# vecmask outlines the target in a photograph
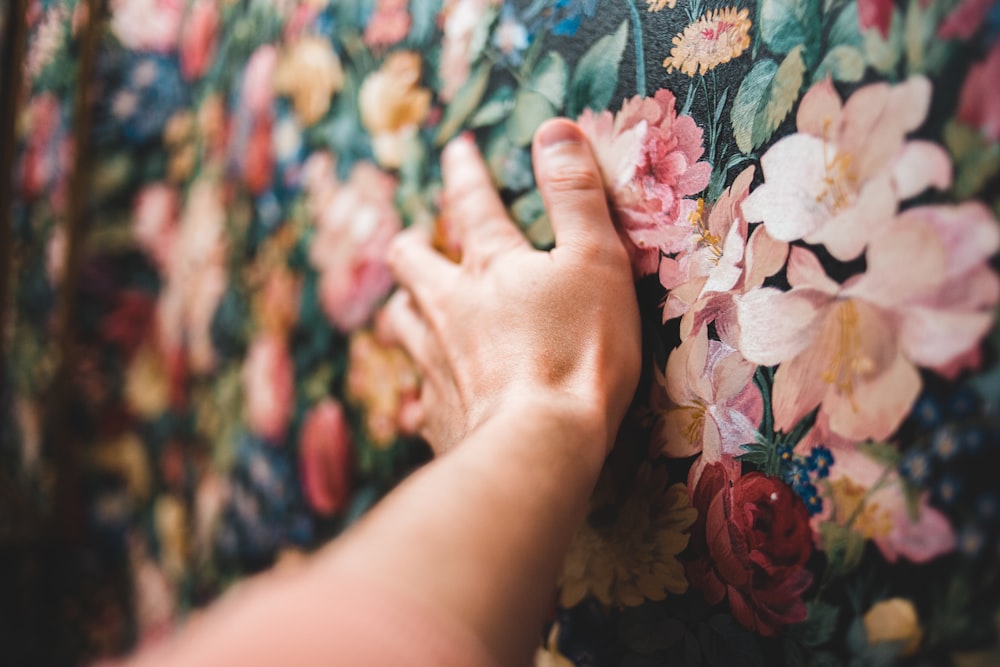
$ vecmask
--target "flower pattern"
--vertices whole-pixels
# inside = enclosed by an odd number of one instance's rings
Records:
[[[34,662],[77,664],[155,642],[232,583],[334,538],[430,456],[425,445],[406,433],[421,383],[412,362],[382,334],[381,305],[394,286],[384,253],[397,231],[418,224],[452,260],[461,252],[441,208],[440,150],[460,132],[478,141],[511,217],[537,247],[554,240],[531,170],[531,135],[547,117],[576,117],[590,139],[619,232],[629,252],[644,322],[644,378],[566,561],[538,664],[822,665],[956,663],[989,641],[981,618],[996,616],[1000,502],[996,488],[1000,351],[997,325],[1000,155],[997,11],[985,0],[698,2],[694,0],[440,0],[305,1],[113,0],[98,24],[73,0],[29,1],[17,116],[6,303],[0,453],[5,525],[28,537],[47,507],[79,529],[80,547],[52,557],[65,591],[41,590],[38,609],[52,610],[51,652]],[[95,91],[91,122],[79,127],[73,99],[82,78]],[[79,467],[64,477],[48,442],[80,452]],[[96,28],[100,48],[88,72],[79,54]]]

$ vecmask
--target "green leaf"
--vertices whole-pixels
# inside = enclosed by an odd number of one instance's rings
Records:
[[[832,636],[837,624],[839,610],[837,606],[822,602],[814,601],[807,604],[808,611],[806,621],[789,627],[786,632],[806,647],[817,647],[826,644]]]
[[[505,125],[508,136],[515,146],[526,146],[531,142],[535,131],[542,122],[556,115],[556,110],[546,97],[538,93],[522,88],[516,93],[514,109]]]
[[[863,47],[863,39],[859,29],[859,20],[857,2],[852,2],[843,8],[832,25],[828,40],[831,47],[842,45],[852,46],[858,48]]]
[[[593,44],[580,59],[576,66],[569,88],[569,98],[567,104],[567,114],[572,117],[576,117],[587,107],[599,112],[606,108],[610,102],[616,88],[620,66],[628,36],[628,21],[623,21],[615,33],[603,37]]]
[[[840,45],[830,50],[823,59],[813,75],[813,82],[818,82],[829,76],[836,81],[847,82],[858,82],[863,77],[866,65],[864,57],[858,49],[852,46]]]
[[[568,74],[567,66],[564,59],[558,52],[553,51],[546,54],[535,69],[530,80],[529,88],[534,92],[544,96],[557,111],[562,108],[566,93]]]
[[[873,28],[864,32],[862,38],[866,61],[879,73],[895,78],[895,72],[903,50],[903,23],[898,10],[894,10],[888,35],[884,39],[878,29]]]
[[[805,60],[812,61],[819,42],[819,33],[822,23],[818,20],[819,6],[817,0],[761,0],[758,21],[761,35],[765,43],[771,51],[777,54],[787,54],[798,45],[805,45],[808,50]]]
[[[798,98],[802,83],[805,67],[801,54],[802,46],[794,47],[779,67],[773,60],[766,59],[756,62],[741,84],[733,103],[731,111],[731,121],[736,142],[741,152],[749,153],[767,141],[791,110]]]
[[[549,218],[545,210],[540,193],[535,189],[515,200],[511,207],[511,215],[517,220],[525,234],[536,248],[548,248],[554,244],[554,237]]]
[[[434,36],[436,27],[436,18],[440,8],[441,0],[411,0],[409,9],[412,22],[409,37],[410,44],[420,45],[426,43]]]
[[[467,62],[474,63],[479,59],[490,39],[493,27],[499,15],[499,8],[491,5],[484,10],[470,40],[469,49],[466,55]]]
[[[479,104],[487,88],[490,71],[490,64],[484,63],[477,68],[459,90],[445,111],[435,139],[436,145],[442,146],[455,135]]]
[[[490,96],[475,113],[469,122],[470,127],[475,128],[497,124],[506,118],[514,106],[514,90],[509,86],[505,85],[493,92]]]
[[[861,562],[865,547],[865,540],[861,535],[832,521],[825,521],[820,526],[821,542],[828,558],[830,571],[835,576],[841,576],[852,572]]]

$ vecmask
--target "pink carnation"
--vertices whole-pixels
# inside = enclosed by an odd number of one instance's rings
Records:
[[[702,131],[688,115],[677,116],[674,94],[662,88],[651,98],[635,97],[625,102],[617,115],[607,111],[596,114],[587,109],[578,121],[590,140],[601,169],[616,220],[631,243],[630,252],[635,274],[639,276],[656,272],[661,251],[668,253],[679,251],[689,233],[686,217],[697,208],[697,202],[683,199],[701,191],[707,186],[711,172],[711,164],[699,160],[703,154]]]
[[[189,81],[197,79],[204,75],[214,58],[220,20],[218,6],[215,0],[198,0],[192,7],[186,21],[180,39],[179,53],[181,70],[185,79]]]
[[[172,52],[176,49],[185,8],[185,0],[113,0],[111,4],[111,26],[114,34],[126,48],[136,51],[152,51],[162,53]]]
[[[323,515],[332,515],[342,509],[348,499],[350,490],[351,450],[351,438],[348,424],[341,405],[333,399],[324,399],[313,408],[305,418],[300,441],[300,471],[306,498],[313,511]]]
[[[388,47],[396,44],[406,37],[410,29],[412,21],[409,11],[409,0],[377,0],[376,7],[365,29],[364,40],[369,47]]]

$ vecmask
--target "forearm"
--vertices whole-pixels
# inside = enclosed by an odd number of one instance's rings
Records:
[[[578,412],[527,408],[498,413],[450,453],[421,470],[384,500],[372,513],[326,555],[328,566],[361,578],[373,576],[463,622],[504,665],[526,665],[552,599],[557,573],[597,477],[604,453],[604,431]]]

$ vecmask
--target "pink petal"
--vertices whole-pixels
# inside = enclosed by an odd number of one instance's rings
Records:
[[[789,255],[786,274],[790,285],[794,287],[810,288],[829,295],[836,295],[840,290],[840,285],[828,277],[819,260],[811,251],[800,247],[792,247]]]
[[[824,360],[815,347],[788,361],[781,364],[776,371],[772,393],[772,404],[776,429],[786,432],[790,431],[811,411],[821,402],[828,386],[822,379],[823,365]]]
[[[915,196],[930,187],[940,190],[944,190],[951,186],[951,160],[948,154],[942,147],[927,141],[907,141],[893,164],[893,178],[897,197],[902,200]]]
[[[797,355],[810,344],[815,335],[815,326],[825,304],[829,302],[829,297],[813,290],[794,290],[790,292],[782,292],[773,288],[758,288],[734,299],[737,307],[737,319],[741,332],[738,348],[745,359],[759,365],[772,366]]]
[[[900,342],[908,358],[922,366],[933,368],[947,365],[957,357],[967,352],[979,343],[993,325],[994,318],[992,313],[974,313],[922,307],[913,307],[906,310],[901,322]]]
[[[921,377],[912,364],[899,354],[892,365],[883,373],[879,374],[870,381],[857,383],[852,395],[845,396],[831,389],[823,399],[823,410],[829,417],[830,429],[843,437],[854,440],[879,440],[887,438],[894,433],[909,412],[921,389]]]
[[[745,272],[743,286],[744,290],[761,286],[766,278],[778,272],[784,265],[789,252],[788,242],[774,240],[764,226],[760,224],[752,233],[745,252]]]
[[[811,87],[802,99],[797,114],[796,120],[798,131],[822,138],[833,128],[837,127],[840,120],[841,108],[841,100],[829,77]]]

